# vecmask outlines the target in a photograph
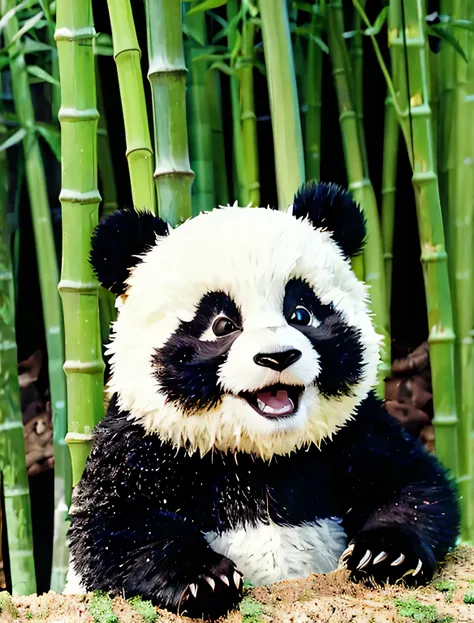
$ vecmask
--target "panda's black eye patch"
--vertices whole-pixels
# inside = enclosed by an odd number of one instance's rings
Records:
[[[290,324],[294,324],[301,325],[310,324],[311,320],[308,318],[308,314],[313,315],[320,323],[334,313],[334,309],[332,305],[324,305],[317,297],[314,291],[306,281],[298,278],[293,278],[286,284],[283,308],[283,312],[286,319]]]
[[[229,349],[238,336],[242,322],[240,311],[233,300],[224,292],[210,292],[203,296],[197,307],[194,317],[189,321],[182,321],[176,331],[161,348],[156,350],[152,361],[157,379],[168,400],[176,404],[187,413],[216,406],[224,393],[219,384],[218,372],[220,367],[226,360]],[[214,339],[202,339],[203,335],[211,328]]]
[[[352,388],[361,378],[363,367],[363,350],[360,331],[348,324],[340,312],[336,311],[332,304],[325,305],[320,301],[311,287],[304,280],[295,278],[289,281],[286,287],[283,305],[283,312],[288,323],[305,335],[320,358],[321,372],[314,381],[322,395],[329,397],[333,396],[337,397],[349,394]],[[313,317],[319,322],[311,322]]]

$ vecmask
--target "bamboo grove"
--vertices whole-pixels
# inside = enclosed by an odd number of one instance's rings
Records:
[[[430,353],[436,452],[457,482],[462,504],[462,541],[474,541],[474,224],[474,0],[441,0],[438,12],[429,12],[424,0],[394,0],[378,3],[378,14],[363,0],[191,0],[146,0],[143,4],[144,24],[136,19],[137,9],[130,0],[107,0],[108,33],[98,33],[94,23],[97,0],[0,1],[2,96],[0,100],[0,223],[1,328],[0,353],[0,451],[13,592],[34,592],[30,510],[22,445],[16,369],[14,265],[18,260],[8,225],[12,172],[22,160],[36,244],[53,415],[55,454],[55,524],[51,588],[62,590],[67,566],[66,530],[71,488],[80,478],[90,448],[91,432],[104,414],[104,362],[102,353],[115,312],[113,297],[99,287],[88,263],[91,233],[99,218],[120,206],[110,134],[121,134],[134,209],[157,212],[173,225],[218,204],[266,205],[262,180],[270,175],[279,209],[287,209],[297,188],[306,180],[320,178],[332,145],[341,140],[346,184],[366,215],[369,241],[362,257],[354,259],[355,274],[369,285],[374,323],[384,339],[377,392],[383,396],[385,379],[391,370],[391,321],[395,230],[399,217],[400,160],[405,158],[415,204]],[[43,159],[46,148],[53,152],[61,169],[62,263],[57,265]],[[375,155],[368,139],[366,109],[372,97],[365,69],[370,54],[386,94],[381,147]],[[338,118],[330,131],[338,139],[323,148],[327,91],[334,92]],[[111,102],[98,72],[98,58],[115,74],[121,102]],[[49,92],[49,123],[37,119],[31,85]],[[262,137],[258,116],[263,83],[272,132]],[[375,180],[370,162],[381,160],[381,180]],[[105,118],[112,105],[119,114]]]

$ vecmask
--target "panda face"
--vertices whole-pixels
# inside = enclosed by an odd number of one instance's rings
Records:
[[[143,257],[127,281],[126,299],[117,319],[110,349],[113,375],[107,391],[118,394],[119,404],[148,430],[191,451],[207,452],[214,447],[223,450],[253,452],[265,458],[289,452],[309,443],[319,443],[346,422],[375,383],[379,341],[367,312],[365,286],[356,280],[347,261],[327,231],[315,230],[307,220],[269,209],[228,207],[194,217],[155,244]]]

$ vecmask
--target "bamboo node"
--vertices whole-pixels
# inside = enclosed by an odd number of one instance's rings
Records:
[[[154,174],[154,178],[165,177],[187,177],[190,179],[194,179],[195,174],[192,170],[188,169],[178,170],[162,169],[156,168]]]
[[[68,432],[66,435],[65,440],[67,444],[74,444],[91,442],[93,437],[91,433],[86,433]]]
[[[4,340],[0,342],[0,352],[4,352],[16,349],[17,347],[16,342],[9,340]]]
[[[18,486],[6,487],[4,489],[4,494],[5,498],[9,498],[18,497],[26,495],[29,495],[29,489],[30,488],[17,485]]]
[[[18,429],[23,429],[23,424],[21,421],[17,422],[13,422],[7,421],[0,424],[0,432]]]
[[[349,189],[350,191],[363,188],[371,185],[370,179],[364,178],[363,179],[358,181],[354,181],[349,184]]]
[[[413,174],[412,179],[413,183],[419,184],[433,182],[437,181],[437,174],[433,171],[418,171]]]
[[[61,279],[58,285],[59,292],[87,293],[94,293],[98,290],[99,282],[84,282],[65,279]]]
[[[58,114],[58,118],[60,122],[68,121],[71,122],[75,122],[92,121],[100,118],[99,111],[95,108],[85,109],[80,110],[75,108],[71,108],[61,107]]]
[[[104,366],[102,359],[98,360],[95,360],[84,362],[77,360],[66,360],[63,367],[64,371],[68,374],[74,373],[87,374],[95,374],[103,372]]]
[[[95,28],[92,25],[87,27],[80,28],[74,29],[70,29],[66,27],[57,28],[55,32],[54,37],[55,41],[70,41],[70,42],[82,40],[82,41],[94,38],[96,34]],[[91,43],[92,46],[92,40]]]
[[[10,281],[13,279],[13,275],[11,271],[1,271],[0,274],[0,281]]]
[[[188,71],[185,65],[157,65],[151,65],[147,75],[149,80],[153,82],[153,78],[158,78],[162,76],[169,76],[171,73],[178,77],[184,77],[187,75]]]
[[[252,120],[253,120],[257,119],[256,114],[252,111],[248,111],[241,114],[241,121]]]
[[[101,197],[98,191],[94,190],[86,192],[82,192],[70,189],[63,188],[60,193],[59,198],[61,202],[67,202],[83,204],[92,204],[101,202]]]
[[[434,344],[453,343],[455,339],[455,334],[451,329],[439,330],[435,327],[430,333],[428,339],[429,345]]]

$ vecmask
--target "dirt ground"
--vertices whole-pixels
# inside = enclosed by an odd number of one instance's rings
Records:
[[[227,623],[345,623],[350,621],[358,623],[407,623],[414,620],[423,623],[474,623],[474,548],[463,546],[454,551],[448,558],[431,584],[427,587],[411,590],[398,586],[373,589],[349,582],[346,571],[338,571],[325,576],[312,576],[302,581],[284,581],[267,588],[247,589],[239,612],[233,613],[221,621]],[[151,608],[149,604],[134,605],[120,598],[110,601],[106,598],[104,612],[97,604],[97,596],[64,596],[51,593],[39,597],[33,596],[12,599],[5,593],[0,593],[0,623],[151,623],[155,621],[164,623],[190,622],[194,619],[175,616],[167,612]]]

